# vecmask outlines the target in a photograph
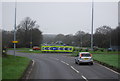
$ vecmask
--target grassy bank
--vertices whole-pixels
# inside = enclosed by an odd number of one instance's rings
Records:
[[[29,64],[30,61],[31,60],[25,57],[15,56],[17,57],[15,57],[11,55],[6,56],[8,57],[3,57],[2,60],[2,79],[17,79],[22,78],[20,77],[24,74],[23,73]]]
[[[30,48],[17,48],[15,49],[19,51],[17,52],[28,53],[42,53],[41,50],[36,50],[30,51]],[[9,48],[8,50],[15,50],[13,48]]]
[[[29,50],[31,48],[16,48],[16,50]],[[14,50],[14,48],[8,48],[8,50]]]
[[[27,50],[22,50],[17,52],[28,53],[42,53],[41,50],[35,50],[31,51]]]
[[[120,55],[114,54],[108,54],[110,55],[106,54],[93,54],[93,58],[98,61],[105,63],[116,68],[119,68],[120,69],[119,63]]]
[[[2,57],[0,55],[0,81],[2,80]]]
[[[110,52],[106,51],[101,52],[103,51],[87,51],[93,54],[120,54],[120,51],[108,51]],[[75,55],[79,53],[79,51],[74,51],[73,54]],[[86,51],[81,51],[84,52]]]

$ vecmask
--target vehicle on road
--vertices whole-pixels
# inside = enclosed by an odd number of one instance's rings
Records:
[[[93,65],[93,63],[92,54],[88,52],[79,52],[78,56],[75,58],[75,63],[80,65],[82,63],[87,63],[91,65]]]
[[[36,50],[40,50],[40,48],[41,47],[35,46],[31,49]]]

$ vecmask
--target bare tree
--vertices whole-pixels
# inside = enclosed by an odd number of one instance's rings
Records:
[[[32,43],[34,45],[40,45],[40,44],[42,40],[42,32],[38,29],[39,27],[40,26],[35,23],[37,22],[33,20],[29,17],[27,17],[22,21],[21,21],[19,25],[17,27],[17,40],[19,41],[18,46],[21,47],[30,47],[30,43]]]

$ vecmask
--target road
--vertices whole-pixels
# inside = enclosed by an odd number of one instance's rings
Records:
[[[74,63],[74,57],[68,56],[70,55],[62,54],[42,54],[26,53],[22,53],[16,52],[16,56],[22,56],[30,58],[34,60],[35,60],[35,66],[34,66],[30,76],[29,75],[29,79],[82,79],[79,81],[93,81],[94,78],[95,81],[101,79],[101,81],[119,81],[114,79],[116,79],[120,78],[119,77],[117,73],[97,63],[94,63],[94,65],[90,65],[86,64],[82,65],[78,65]],[[13,55],[13,51],[11,50],[9,50],[8,53],[9,54]]]

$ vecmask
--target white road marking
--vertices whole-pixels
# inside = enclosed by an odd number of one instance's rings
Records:
[[[49,57],[49,58],[54,59],[53,57]]]
[[[78,69],[77,71],[72,65],[71,67],[75,72],[79,73]]]
[[[69,65],[67,62],[66,65]]]
[[[117,72],[107,67],[97,63],[98,65],[103,67],[119,75],[120,75],[120,73]]]
[[[63,63],[67,65],[69,65],[69,64],[63,61],[60,61]]]
[[[87,78],[82,75],[82,78],[86,80],[87,81],[88,81]]]
[[[61,62],[65,64],[64,60],[63,62],[62,60]]]
[[[35,61],[33,60],[32,59],[33,63],[32,66],[34,66]]]
[[[56,60],[60,60],[58,59],[56,58]]]
[[[50,58],[55,60],[59,60],[59,59],[51,57]]]
[[[29,77],[31,72],[32,72],[34,64],[36,63],[34,62],[36,61],[32,60],[32,66],[29,72],[28,73],[27,78],[26,76],[26,81]]]

